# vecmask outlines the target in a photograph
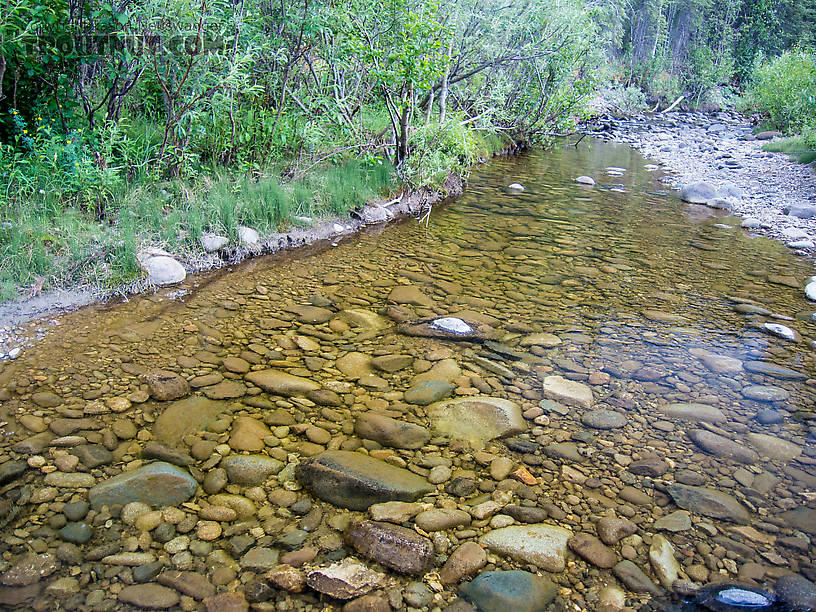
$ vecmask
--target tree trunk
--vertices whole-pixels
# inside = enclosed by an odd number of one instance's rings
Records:
[[[446,64],[445,71],[442,78],[439,101],[440,107],[440,125],[445,123],[446,116],[447,99],[449,90],[449,84],[450,70],[452,58],[452,53],[454,40],[454,36],[451,36],[446,55]],[[458,12],[457,14],[457,21],[458,19]]]

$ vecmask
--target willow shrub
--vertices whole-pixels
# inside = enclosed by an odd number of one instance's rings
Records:
[[[759,63],[754,71],[752,82],[747,93],[748,106],[765,115],[776,128],[791,133],[809,132],[809,139],[813,139],[813,126],[816,121],[816,51],[807,49],[799,49],[786,52],[772,60]]]

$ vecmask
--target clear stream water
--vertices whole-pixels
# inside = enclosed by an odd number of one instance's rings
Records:
[[[475,170],[464,195],[432,212],[427,225],[412,221],[285,255],[260,258],[156,293],[69,313],[14,361],[0,365],[0,418],[6,422],[0,460],[20,458],[9,447],[36,432],[20,415],[78,417],[114,396],[127,396],[133,402],[126,412],[91,415],[100,428],[79,431],[83,442],[104,443],[115,450],[111,462],[89,470],[98,481],[138,461],[138,451],[166,404],[146,399],[140,373],[157,366],[191,378],[215,373],[240,383],[243,375],[223,366],[226,357],[238,357],[256,366],[271,364],[338,390],[343,405],[331,413],[307,400],[260,395],[302,421],[330,433],[331,442],[305,436],[305,426],[271,427],[279,438],[266,450],[292,462],[328,447],[357,448],[353,419],[366,410],[378,410],[429,427],[423,408],[401,401],[412,377],[447,358],[459,366],[449,377],[461,395],[486,393],[518,402],[529,422],[521,452],[493,441],[486,450],[526,466],[539,483],[514,502],[550,506],[549,522],[591,533],[597,516],[613,513],[638,523],[638,534],[611,547],[618,560],[629,557],[657,583],[647,555],[657,519],[678,509],[664,491],[676,479],[701,483],[736,498],[751,512],[753,531],[734,531],[734,523],[694,514],[691,528],[666,532],[687,580],[752,579],[765,586],[790,569],[813,573],[813,516],[789,513],[814,502],[816,451],[812,436],[815,319],[802,290],[813,269],[812,262],[793,256],[784,245],[741,230],[739,219],[679,201],[631,148],[595,141],[493,161]],[[296,305],[312,305],[335,313],[354,308],[397,318],[457,315],[500,329],[500,341],[485,344],[403,336],[392,327],[356,327],[342,316],[318,323],[309,322]],[[435,461],[475,476],[479,488],[469,499],[479,501],[501,486],[467,448],[436,438],[423,450],[384,451],[368,441],[363,446],[425,475]],[[51,550],[60,542],[48,525],[59,526],[60,505],[85,496],[61,487],[46,504],[20,504],[22,512],[6,526],[3,548],[14,558],[32,538]],[[581,422],[588,409],[543,401],[542,379],[556,374],[590,386],[595,406],[623,414],[626,424],[618,429],[598,429]],[[600,586],[617,583],[610,572],[571,554],[567,570],[552,575],[565,597],[593,610]],[[335,362],[350,350],[373,356],[410,355],[412,364],[392,373],[377,371],[357,383],[357,374],[337,370]],[[759,453],[745,464],[694,443],[687,434],[692,429],[708,429]],[[725,419],[713,424],[671,418],[665,408],[681,402],[717,408]],[[486,520],[443,532],[448,546],[433,540],[443,554],[494,527]],[[231,392],[229,413],[264,418],[264,410],[246,402],[258,389]],[[318,605],[315,594],[291,595],[277,590],[271,600],[286,609]],[[110,570],[73,598],[129,579],[130,568]],[[626,467],[645,458],[663,459],[669,470],[657,476],[630,473]],[[135,439],[106,437],[106,431],[124,417],[145,432]],[[209,431],[185,439],[227,441],[231,420],[222,418]],[[395,285],[413,285],[419,304],[395,304],[388,298]],[[323,504],[324,511],[307,544],[332,531],[330,518],[340,511]],[[95,526],[90,548],[134,528]],[[64,401],[57,407],[38,407],[30,397],[34,391],[51,391]],[[794,329],[798,342],[778,338],[763,327],[768,321]],[[188,568],[209,575],[218,564],[194,554]],[[530,566],[491,554],[489,567],[526,569]],[[557,337],[542,344],[520,342],[527,335],[546,332]],[[298,525],[298,517],[282,508],[283,532]],[[44,485],[33,469],[23,479],[34,491]],[[785,441],[783,458],[770,458],[767,446]],[[430,501],[468,505],[443,491]],[[596,177],[594,188],[575,184],[578,174]],[[53,464],[56,448],[44,448],[37,453]],[[648,598],[624,586],[633,605]],[[447,586],[436,603],[450,601],[456,589]],[[524,193],[511,193],[505,188],[514,181],[525,185]],[[315,564],[340,557],[321,549]],[[200,459],[195,469],[202,475],[213,466]],[[794,372],[768,374],[768,363]],[[621,492],[627,486],[636,488],[646,499]],[[780,540],[793,537],[805,546],[783,545]],[[68,576],[69,565],[64,562],[55,575]],[[757,443],[752,433],[774,437]],[[8,489],[19,502],[20,486]],[[546,450],[563,442],[562,453]],[[87,563],[78,578],[88,581]]]

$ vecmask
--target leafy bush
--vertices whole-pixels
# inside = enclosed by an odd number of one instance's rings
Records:
[[[816,53],[812,50],[799,49],[786,52],[772,60],[759,63],[754,70],[752,81],[746,97],[748,107],[767,116],[776,128],[792,133],[801,133],[807,127],[809,134],[813,133],[813,125],[816,120]]]

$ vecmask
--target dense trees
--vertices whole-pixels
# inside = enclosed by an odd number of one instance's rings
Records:
[[[520,138],[533,137],[568,119],[587,90],[595,28],[580,0],[514,2],[463,0],[384,0],[374,3],[361,1],[282,0],[267,4],[256,0],[137,0],[113,4],[97,0],[47,0],[45,5],[28,4],[29,0],[5,0],[0,35],[0,108],[4,111],[3,140],[12,144],[17,133],[8,113],[16,109],[28,123],[42,114],[58,120],[63,133],[84,128],[83,142],[100,166],[110,165],[97,141],[108,137],[112,126],[139,124],[157,137],[140,145],[139,156],[173,177],[203,157],[224,163],[265,158],[268,148],[287,156],[316,148],[308,130],[318,130],[326,143],[353,144],[365,142],[376,122],[386,117],[390,147],[383,148],[399,168],[409,157],[413,127],[432,122],[445,125],[451,117],[481,127],[494,126]]]
[[[342,211],[382,187],[391,171],[408,185],[441,184],[450,171],[461,172],[492,149],[570,129],[594,87],[601,30],[584,0],[271,0],[0,0],[0,221],[0,286],[48,272],[57,257],[106,261],[124,276],[133,272],[132,253],[143,238],[193,248],[202,231],[234,232],[239,223],[251,221],[266,228],[321,211]],[[69,218],[77,227],[62,232]]]
[[[816,35],[816,0],[611,0],[601,4],[616,24],[618,31],[612,43],[612,51],[625,68],[625,78],[656,96],[667,99],[685,92],[697,105],[720,86],[727,85],[738,90],[750,80],[756,59],[776,55],[797,45],[804,46],[812,44]]]

